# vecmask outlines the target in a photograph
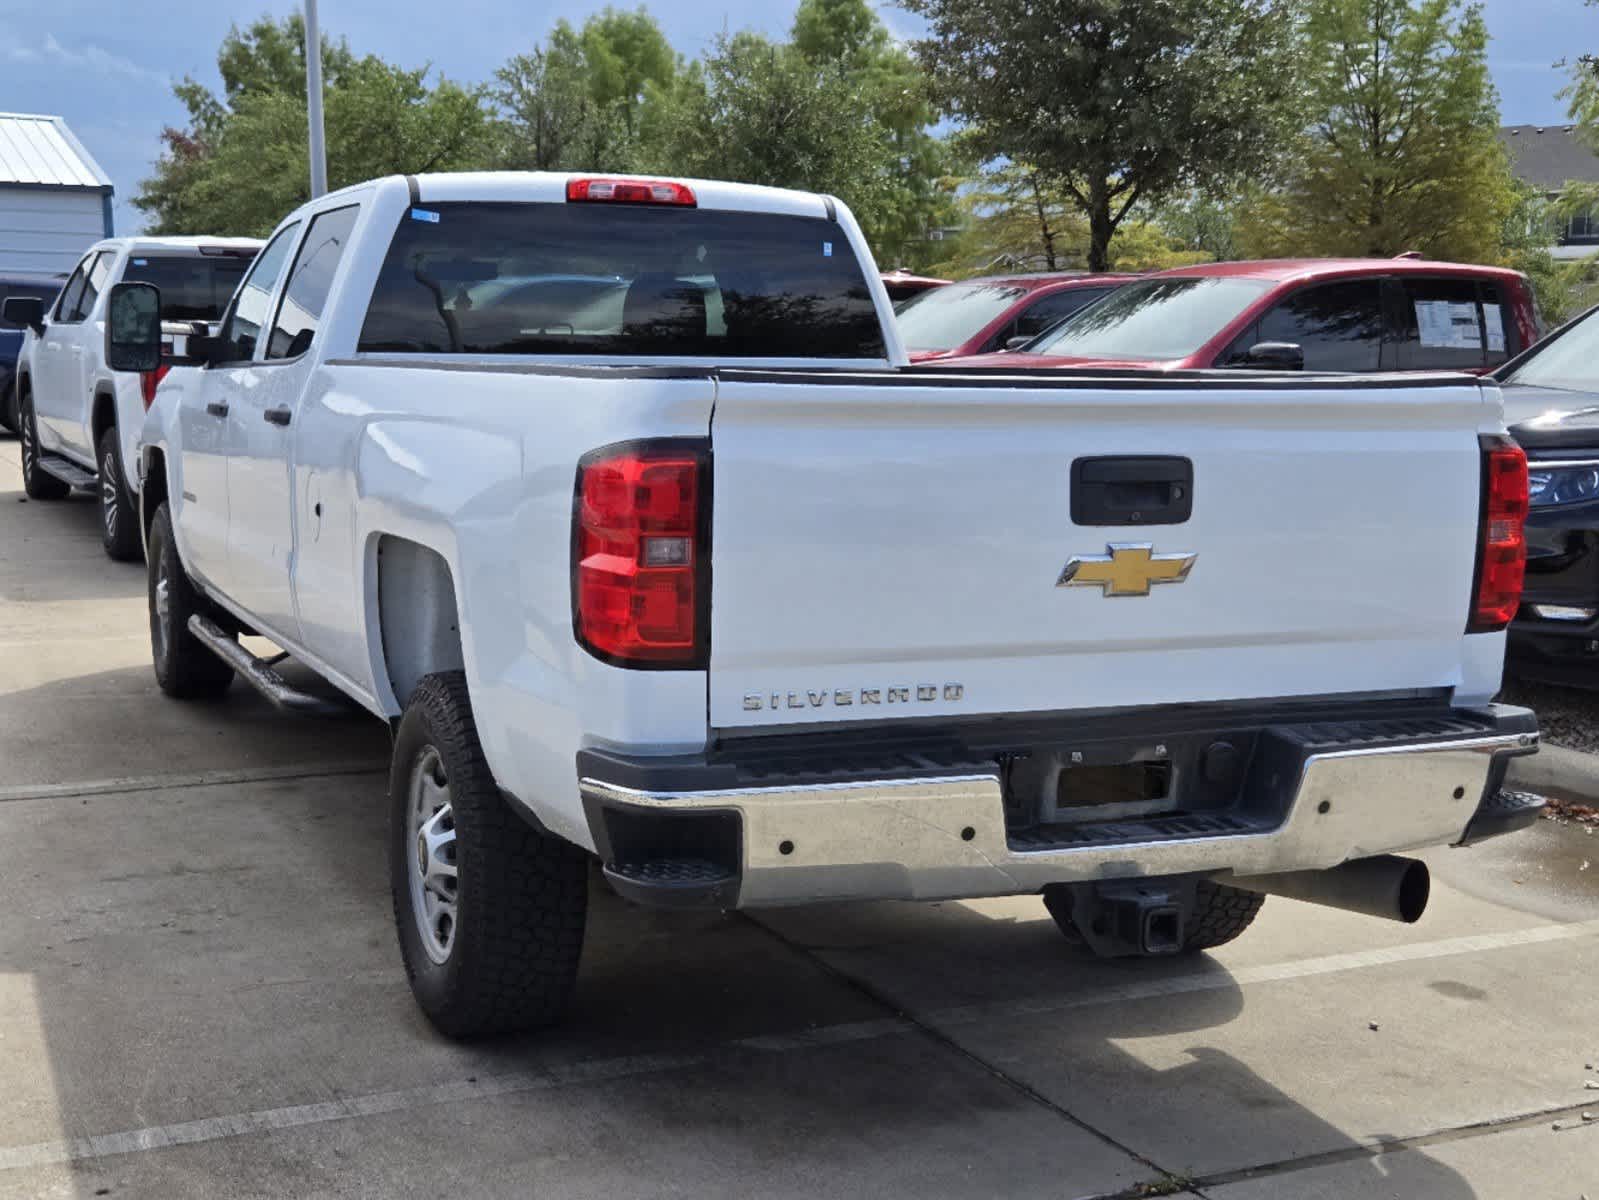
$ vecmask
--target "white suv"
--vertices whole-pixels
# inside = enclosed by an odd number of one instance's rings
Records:
[[[6,305],[7,316],[29,327],[19,354],[16,377],[18,422],[25,488],[31,499],[62,499],[72,487],[95,488],[101,496],[103,542],[109,556],[134,561],[143,555],[137,516],[137,439],[156,387],[168,366],[138,376],[111,373],[104,361],[105,295],[113,284],[124,281],[145,281],[160,287],[167,356],[181,356],[194,323],[219,321],[238,283],[262,244],[256,239],[176,237],[166,238],[131,237],[102,240],[90,248],[48,310],[37,300],[17,298]]]

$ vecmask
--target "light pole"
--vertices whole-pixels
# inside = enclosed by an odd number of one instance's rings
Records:
[[[310,183],[311,198],[315,199],[325,194],[327,190],[323,113],[323,99],[317,0],[303,0],[306,43],[306,66],[309,133]]]

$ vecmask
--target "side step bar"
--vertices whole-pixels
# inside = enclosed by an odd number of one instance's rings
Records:
[[[304,715],[348,715],[348,708],[294,688],[265,661],[252,654],[211,620],[199,614],[192,614],[188,623],[189,632],[210,650],[235,670],[238,675],[278,707]]]
[[[58,454],[45,452],[39,455],[37,464],[40,469],[73,487],[85,489],[97,488],[98,478],[94,472],[85,468]]]

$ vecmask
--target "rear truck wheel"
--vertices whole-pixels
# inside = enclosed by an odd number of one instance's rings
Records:
[[[204,646],[187,630],[190,615],[207,612],[205,600],[186,574],[175,541],[169,506],[163,502],[157,509],[150,530],[148,552],[148,601],[153,663],[159,686],[166,695],[181,699],[207,699],[221,696],[233,681],[233,669]]]
[[[45,472],[40,466],[36,419],[31,394],[23,394],[20,400],[18,416],[22,474],[26,495],[33,500],[57,500],[65,498],[71,489],[67,483]]]
[[[1190,912],[1183,925],[1181,942],[1176,947],[1176,953],[1189,954],[1221,946],[1239,937],[1252,923],[1264,903],[1265,895],[1200,879],[1193,884],[1194,894]],[[1043,896],[1046,909],[1067,941],[1076,946],[1089,947],[1091,942],[1074,921],[1075,890],[1069,885],[1045,887]]]
[[[468,1038],[533,1029],[555,1023],[566,1010],[576,977],[586,920],[589,857],[574,845],[534,830],[503,800],[480,748],[463,672],[454,671],[425,676],[412,695],[397,730],[390,776],[390,881],[399,945],[415,999],[434,1026],[449,1037]]]
[[[102,542],[107,555],[116,561],[138,561],[143,555],[136,502],[127,487],[122,465],[120,446],[117,429],[113,426],[102,432],[97,449],[100,500],[102,515]]]

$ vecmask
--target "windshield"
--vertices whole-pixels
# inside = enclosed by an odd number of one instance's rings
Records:
[[[948,351],[964,344],[1026,294],[1026,289],[1012,285],[988,284],[956,284],[925,292],[907,302],[897,315],[897,322],[906,348],[910,351]]]
[[[1024,349],[1024,353],[1091,358],[1154,360],[1178,359],[1196,352],[1270,286],[1266,280],[1211,277],[1171,277],[1130,283],[1099,302],[1083,310]]]
[[[1510,383],[1568,390],[1587,391],[1599,390],[1599,309],[1589,314],[1503,380]]]
[[[151,283],[159,289],[161,297],[161,319],[168,321],[218,321],[254,256],[249,254],[221,256],[174,256],[136,255],[130,259],[123,276],[124,281]]]
[[[819,217],[640,205],[450,202],[409,210],[400,220],[370,302],[358,347],[362,351],[498,354],[576,354],[727,357],[882,358],[881,325],[859,263],[837,222]]]

